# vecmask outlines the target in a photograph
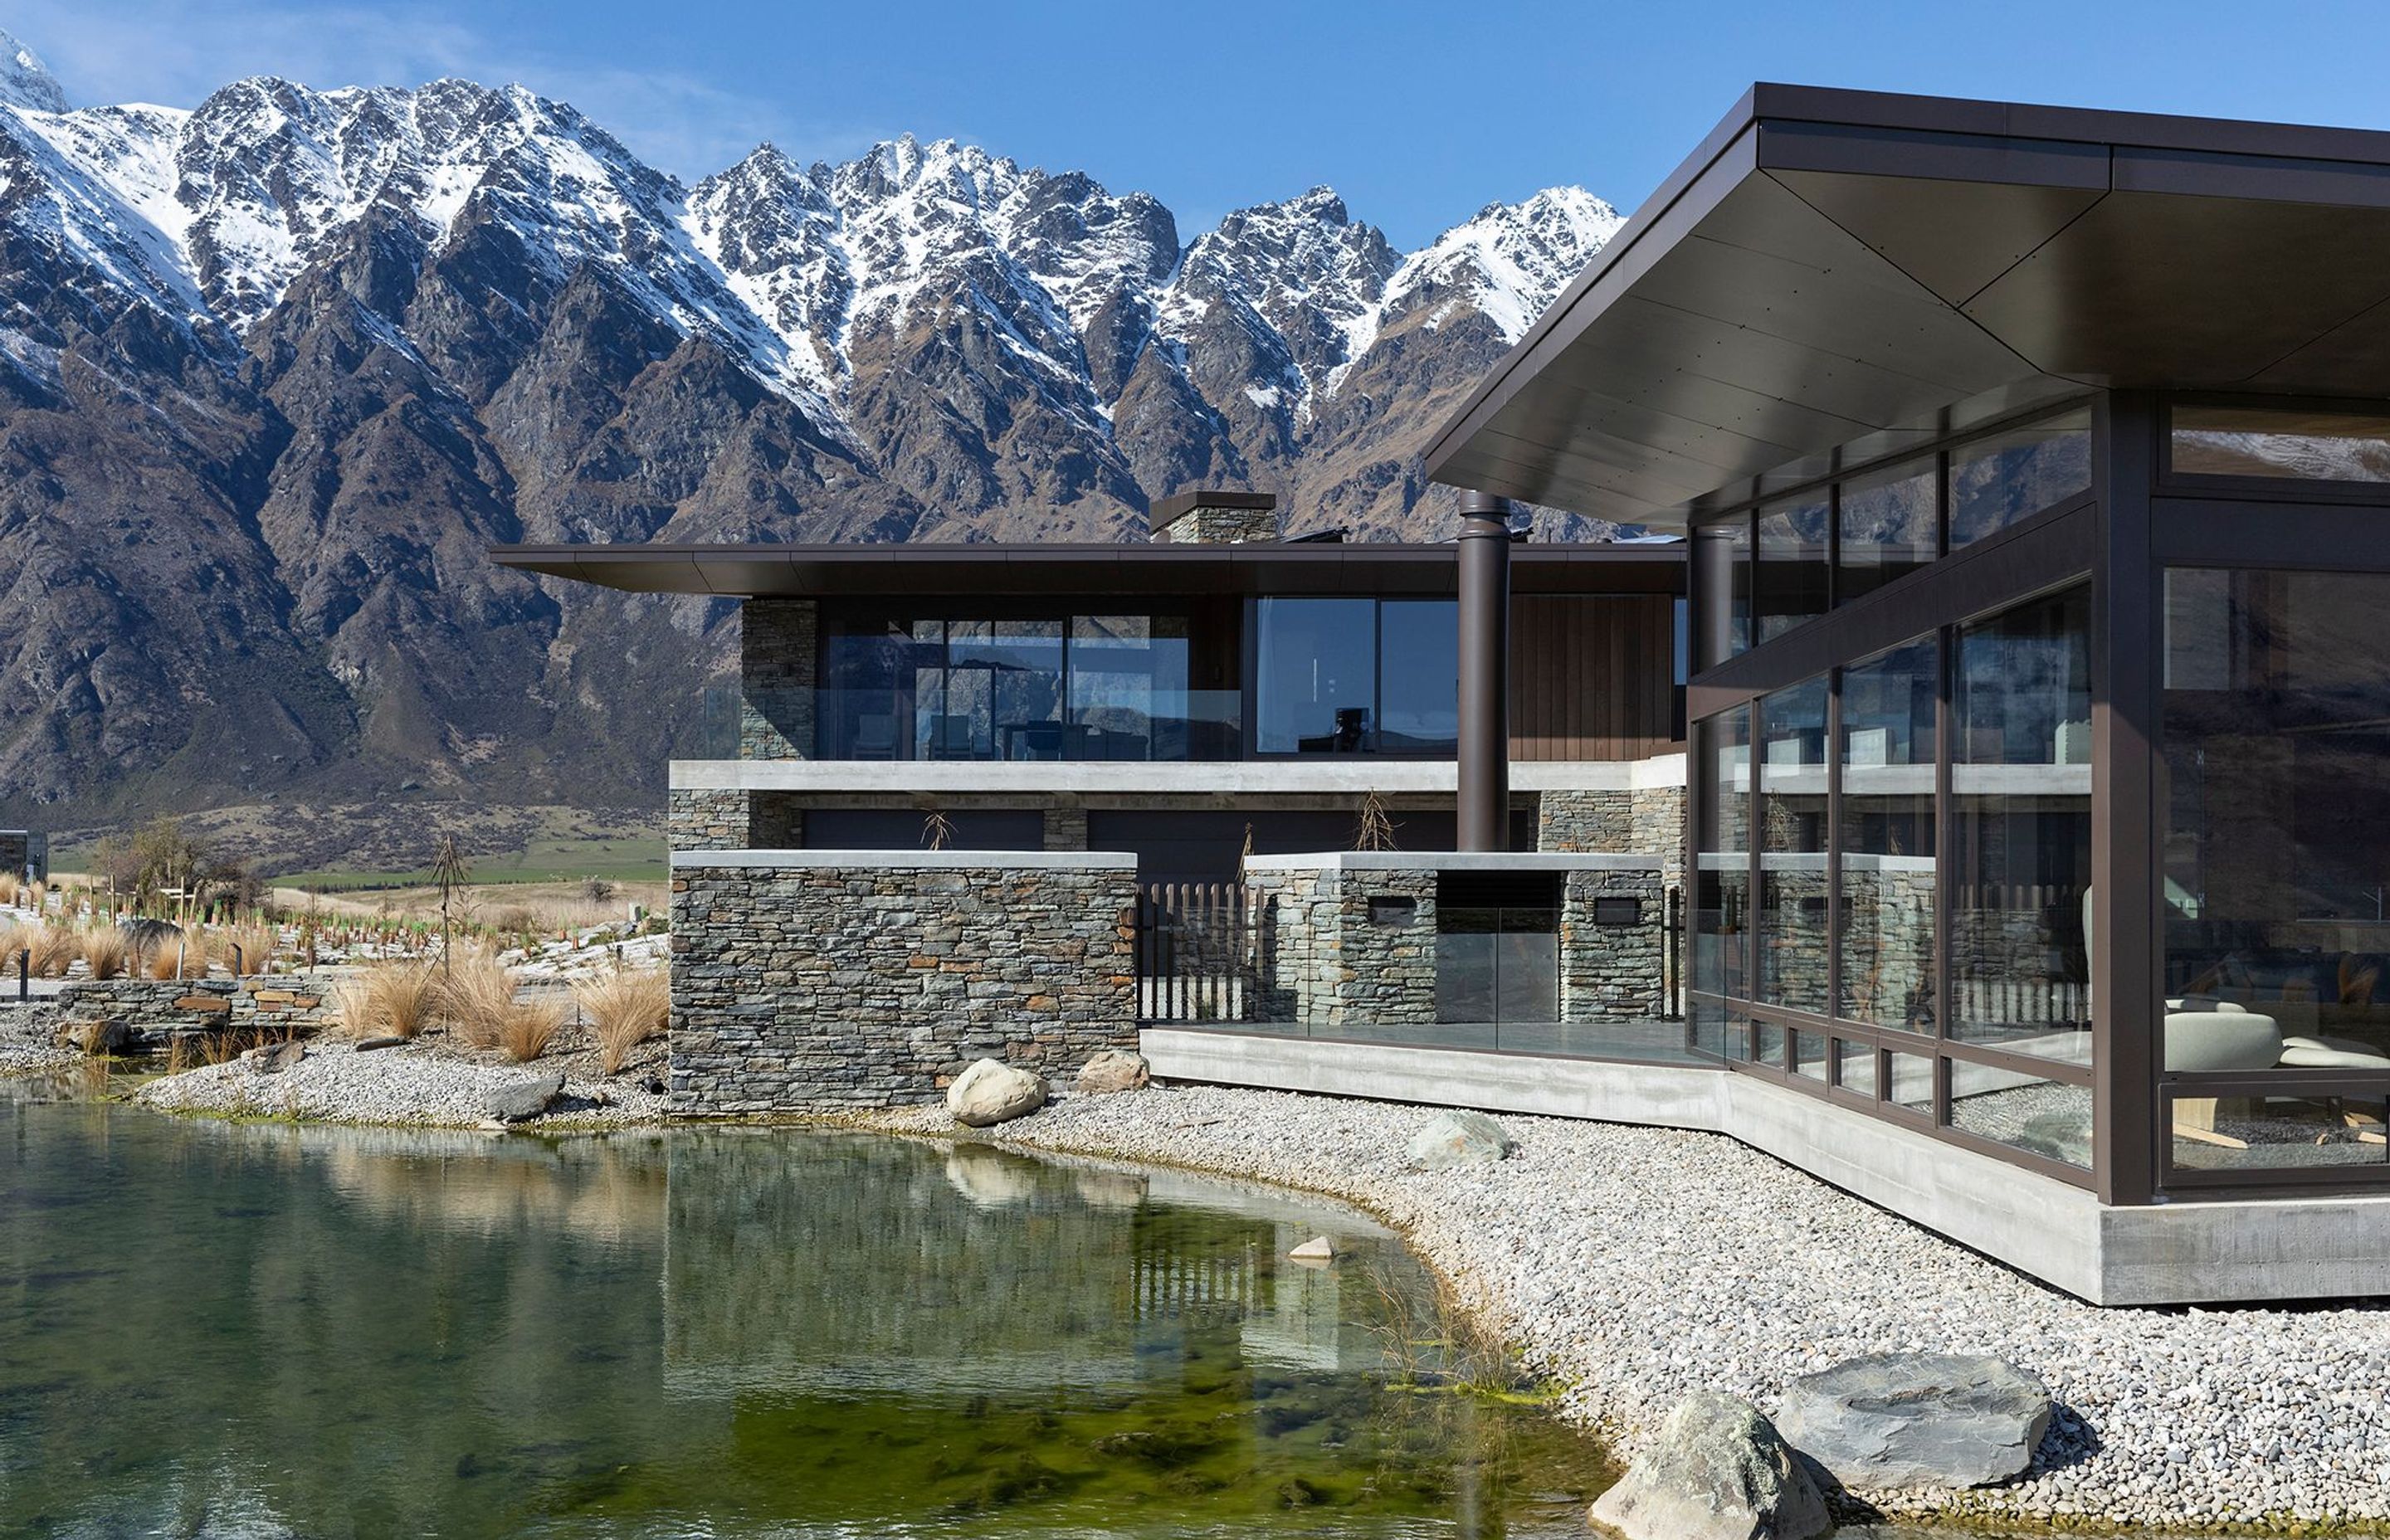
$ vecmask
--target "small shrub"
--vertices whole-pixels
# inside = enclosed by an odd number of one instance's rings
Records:
[[[112,980],[124,972],[127,960],[127,939],[122,930],[112,925],[94,925],[80,937],[80,950],[90,977],[95,980]]]
[[[619,1072],[634,1048],[665,1032],[670,1004],[668,975],[662,969],[620,969],[574,985],[573,995],[589,1020],[600,1051],[601,1072],[610,1075]]]
[[[411,1038],[418,1034],[437,1011],[442,998],[436,971],[426,964],[405,962],[373,966],[339,982],[333,992],[335,1008],[343,1030],[354,1037],[391,1035]]]
[[[533,1001],[511,1003],[497,1027],[497,1046],[513,1061],[525,1064],[540,1057],[553,1042],[563,1023],[566,1012],[564,1004],[550,997]]]

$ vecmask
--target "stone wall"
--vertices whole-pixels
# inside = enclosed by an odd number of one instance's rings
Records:
[[[777,760],[811,758],[815,751],[817,608],[812,599],[773,599],[746,600],[741,609],[739,759]]]
[[[1280,515],[1272,509],[1198,507],[1153,533],[1155,543],[1184,544],[1234,544],[1279,540],[1283,527]]]
[[[1136,870],[1128,857],[1005,853],[892,853],[887,860],[823,865],[793,852],[780,859],[713,864],[676,858],[673,877],[671,1084],[673,1110],[687,1116],[729,1116],[931,1101],[972,1059],[994,1057],[1033,1070],[1060,1086],[1094,1051],[1137,1046],[1132,954]]]
[[[1629,852],[1662,855],[1669,884],[1682,883],[1686,831],[1684,789],[1680,786],[1655,786],[1630,789],[1548,790],[1538,793],[1537,851],[1548,853]]]
[[[1266,857],[1249,861],[1247,880],[1254,899],[1253,1020],[1332,1030],[1356,1026],[1423,1026],[1435,1024],[1439,871],[1482,864],[1484,858],[1368,853],[1311,857]],[[1642,1020],[1664,1008],[1664,879],[1659,856],[1582,853],[1576,861],[1520,863],[1564,873],[1558,938],[1560,1016],[1573,1021]],[[1634,898],[1635,918],[1630,924],[1598,924],[1597,900]]]
[[[122,978],[103,981],[77,980],[64,985],[49,1007],[50,1033],[82,1042],[87,1030],[98,1022],[120,1021],[137,1034],[136,1046],[156,1050],[173,1037],[228,1032],[248,1034],[311,1032],[333,1024],[325,990],[329,981],[316,974],[172,981]]]
[[[731,789],[673,789],[667,794],[667,843],[670,850],[791,849],[803,847],[803,813],[799,794]]]

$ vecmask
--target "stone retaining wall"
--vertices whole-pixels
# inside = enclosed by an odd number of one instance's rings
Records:
[[[156,1051],[174,1037],[229,1032],[251,1035],[259,1032],[303,1033],[334,1024],[325,991],[330,981],[317,974],[164,981],[124,978],[102,981],[77,980],[64,985],[49,1007],[51,1034],[81,1040],[94,1023],[119,1020],[137,1034],[136,1046]]]
[[[932,1101],[967,1064],[984,1056],[1021,1065],[1061,1085],[1095,1051],[1137,1046],[1132,953],[1136,867],[1130,856],[1025,853],[896,853],[867,862],[847,853],[829,865],[796,852],[676,853],[673,871],[671,1103],[677,1115],[729,1116]]]

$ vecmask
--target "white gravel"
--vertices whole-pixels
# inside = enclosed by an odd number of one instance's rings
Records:
[[[360,1053],[342,1041],[316,1038],[298,1062],[276,1073],[263,1073],[240,1059],[151,1081],[135,1093],[135,1101],[159,1110],[283,1118],[328,1123],[477,1127],[490,1121],[484,1099],[493,1089],[557,1072],[546,1064],[492,1064],[463,1057],[425,1042]],[[616,1125],[662,1121],[666,1098],[625,1080],[567,1077],[563,1096],[545,1116],[516,1126],[533,1131],[559,1126]]]
[[[1561,1410],[1633,1454],[1679,1397],[1708,1386],[1746,1396],[1772,1414],[1788,1380],[1866,1352],[1942,1351],[1995,1353],[2040,1375],[2061,1406],[2057,1426],[2027,1476],[2008,1487],[1962,1493],[1862,1494],[1893,1516],[2011,1518],[2178,1529],[2340,1524],[2380,1530],[2390,1518],[2390,1308],[2101,1310],[2055,1292],[1721,1136],[1517,1117],[1502,1118],[1521,1149],[1501,1165],[1427,1174],[1407,1170],[1403,1149],[1430,1110],[1269,1092],[1189,1088],[1068,1100],[992,1133],[1002,1143],[1199,1168],[1281,1183],[1355,1201],[1406,1232],[1422,1257],[1522,1346],[1531,1369],[1566,1388]],[[879,1123],[902,1131],[953,1130],[942,1109],[915,1109]]]

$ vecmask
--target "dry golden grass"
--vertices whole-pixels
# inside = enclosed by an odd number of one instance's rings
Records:
[[[29,928],[24,941],[32,952],[32,971],[37,976],[47,978],[65,978],[71,963],[80,954],[80,939],[75,932],[63,926],[45,924]]]
[[[15,905],[23,886],[19,875],[13,871],[0,871],[0,905]]]
[[[80,951],[90,978],[96,980],[109,980],[123,974],[126,969],[128,947],[124,932],[115,925],[103,923],[87,928],[80,935]]]
[[[548,997],[532,1001],[512,1003],[497,1027],[497,1047],[517,1063],[527,1063],[538,1058],[550,1046],[564,1022],[566,1008],[562,1003]]]
[[[222,943],[221,959],[229,970],[235,968],[236,946],[238,959],[238,971],[244,975],[262,974],[270,971],[270,964],[278,949],[278,932],[274,927],[263,925],[240,925],[220,933],[218,939]]]
[[[599,1048],[602,1072],[610,1075],[619,1072],[634,1048],[665,1032],[670,1004],[668,974],[662,969],[623,969],[574,984],[572,994],[588,1018]]]
[[[418,1035],[437,1012],[442,999],[438,974],[430,965],[414,962],[393,962],[369,967],[340,982],[333,990],[334,1006],[343,1030],[355,1038],[391,1035],[411,1038]]]
[[[495,954],[484,949],[460,946],[444,961],[431,965],[440,978],[441,995],[440,1011],[452,1033],[469,1045],[481,1047],[496,1047],[500,1030],[513,1006],[517,982],[512,973],[498,962]]]

